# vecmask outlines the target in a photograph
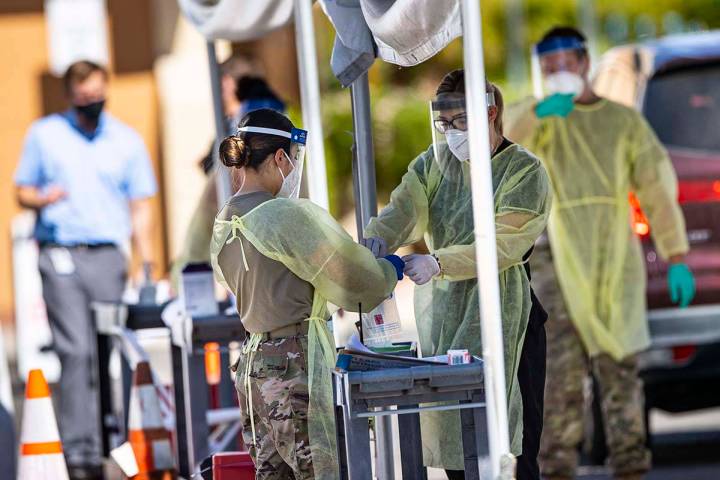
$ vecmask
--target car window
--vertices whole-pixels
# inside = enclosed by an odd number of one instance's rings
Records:
[[[720,63],[671,71],[652,78],[648,84],[645,98],[644,113],[660,139],[666,145],[705,150],[720,151]]]

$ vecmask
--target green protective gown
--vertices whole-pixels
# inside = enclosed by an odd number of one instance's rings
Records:
[[[307,200],[274,199],[260,205],[240,218],[235,216],[229,221],[215,220],[211,245],[211,259],[217,280],[228,288],[217,261],[218,256],[224,245],[233,241],[249,241],[260,253],[283,264],[300,278],[312,284],[314,288],[314,297],[308,335],[308,374],[309,396],[308,427],[315,479],[338,479],[338,471],[331,373],[335,365],[335,346],[332,334],[327,327],[327,321],[338,307],[356,312],[360,303],[365,310],[373,309],[391,294],[397,282],[397,272],[388,260],[374,258],[370,251],[356,243],[328,212]]]
[[[390,202],[365,230],[365,237],[377,236],[386,240],[391,251],[424,238],[430,250],[439,260],[442,272],[430,282],[415,289],[415,315],[423,356],[444,354],[450,349],[468,349],[474,355],[481,355],[481,339],[470,179],[470,163],[458,161],[444,146],[437,161],[431,147],[411,163],[399,186],[393,191]],[[492,158],[492,175],[504,344],[509,423],[512,454],[521,454],[522,436],[522,404],[516,372],[531,306],[529,283],[523,267],[523,258],[545,227],[550,204],[550,189],[547,175],[540,161],[522,147],[514,144]],[[426,412],[421,415],[424,461],[427,466],[458,470],[464,469],[459,413],[455,412]]]
[[[653,238],[659,254],[663,259],[689,251],[683,215],[677,200],[677,179],[668,154],[640,112],[604,99],[590,105],[577,105],[567,118],[549,117],[540,120],[531,112],[535,101],[529,100],[510,108],[506,117],[511,139],[521,142],[543,159],[553,186],[554,201],[548,226],[549,238],[558,279],[569,313],[589,355],[607,353],[618,361],[649,346],[649,334],[646,316],[646,275],[641,245],[631,228],[629,194],[635,193],[649,221]]]

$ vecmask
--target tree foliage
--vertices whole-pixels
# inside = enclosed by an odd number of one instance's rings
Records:
[[[593,7],[594,22],[599,52],[618,43],[642,41],[654,33],[660,35],[677,30],[711,29],[720,27],[720,0],[606,0],[593,2],[589,0],[515,0],[520,9],[517,17],[507,17],[513,0],[482,0],[484,55],[487,77],[500,85],[509,100],[530,92],[527,74],[521,81],[508,82],[506,71],[511,55],[520,55],[529,72],[529,53],[532,45],[550,28],[557,25],[584,25],[581,5]],[[402,68],[376,60],[369,73],[372,100],[373,128],[378,194],[380,201],[386,201],[392,188],[397,185],[409,162],[428,147],[431,141],[428,103],[444,73],[462,67],[462,42],[459,38],[433,58],[413,68]],[[342,89],[330,70],[330,58],[334,37],[333,27],[324,15],[317,9],[316,23],[323,106],[323,121],[332,213],[341,214],[352,208],[351,159],[352,135],[352,120],[349,91]],[[509,47],[512,41],[520,47],[515,52]]]

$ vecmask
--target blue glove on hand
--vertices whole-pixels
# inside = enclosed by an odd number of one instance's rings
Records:
[[[679,304],[680,308],[685,308],[691,303],[695,295],[696,289],[694,276],[686,263],[676,263],[669,266],[668,274],[668,285],[671,301],[675,304]]]
[[[403,280],[403,274],[405,267],[405,263],[400,256],[394,255],[388,255],[382,258],[387,260],[395,267],[398,281]]]
[[[538,118],[544,118],[550,116],[559,116],[563,118],[567,117],[574,108],[573,94],[554,94],[544,99],[537,104],[535,108],[535,112]]]

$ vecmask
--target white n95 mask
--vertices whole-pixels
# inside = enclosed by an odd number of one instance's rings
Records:
[[[285,151],[283,149],[283,153],[293,167],[292,171],[286,176],[282,172],[282,171],[278,166],[278,169],[283,179],[282,185],[276,197],[281,197],[295,199],[299,198],[302,175],[303,160],[302,158],[294,164]]]
[[[448,147],[456,158],[461,161],[467,161],[470,159],[468,135],[468,132],[456,129],[452,129],[445,132],[445,135]]]
[[[568,71],[561,71],[547,76],[544,80],[544,85],[548,94],[570,94],[576,97],[580,95],[583,92],[585,85],[583,78],[576,74]]]

